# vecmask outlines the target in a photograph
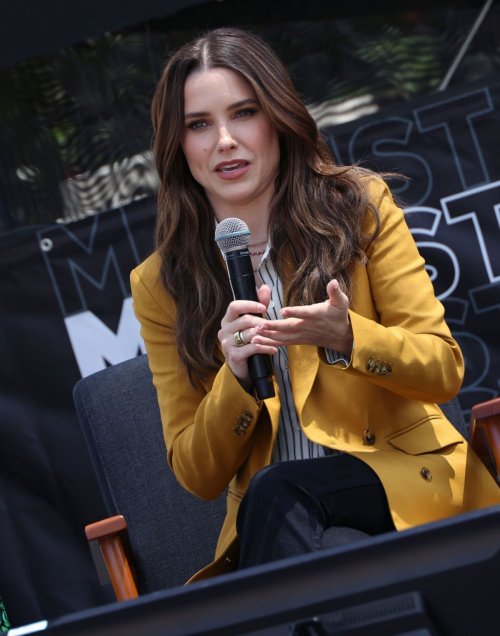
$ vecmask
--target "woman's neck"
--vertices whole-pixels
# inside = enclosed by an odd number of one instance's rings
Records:
[[[251,233],[250,243],[254,243],[267,240],[267,230],[269,215],[269,203],[267,200],[264,205],[260,201],[255,201],[248,204],[242,205],[236,205],[225,202],[217,203],[215,206],[211,201],[214,213],[218,223],[227,218],[237,218],[243,221],[248,227]]]

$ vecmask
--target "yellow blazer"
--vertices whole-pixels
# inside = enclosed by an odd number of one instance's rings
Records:
[[[354,348],[349,365],[328,365],[323,349],[310,346],[288,346],[291,380],[295,405],[304,432],[311,441],[354,455],[368,464],[377,473],[385,489],[395,525],[400,530],[463,512],[500,503],[500,490],[473,451],[436,404],[453,399],[463,380],[463,357],[444,320],[444,308],[434,295],[433,287],[401,211],[395,204],[387,186],[378,179],[370,185],[371,196],[381,215],[381,234],[368,250],[368,263],[357,265],[349,313],[354,335]],[[276,397],[260,402],[244,391],[226,363],[194,390],[179,366],[175,340],[175,306],[159,280],[160,258],[155,252],[131,273],[134,308],[146,346],[159,402],[169,463],[182,487],[207,501],[217,498],[229,484],[227,514],[218,542],[215,561],[191,578],[197,580],[230,570],[238,549],[235,524],[238,506],[253,474],[270,463],[279,420],[280,400],[276,382]],[[243,419],[250,420],[245,434],[239,434]],[[372,216],[367,214],[366,223],[373,223]]]

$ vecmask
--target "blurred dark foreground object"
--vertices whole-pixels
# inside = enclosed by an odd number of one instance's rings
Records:
[[[438,636],[495,636],[498,632],[497,590],[500,567],[500,505],[397,532],[393,532],[341,546],[219,576],[184,587],[148,594],[135,599],[73,614],[49,622],[45,632],[55,636],[107,636],[111,634],[161,636],[244,636]]]

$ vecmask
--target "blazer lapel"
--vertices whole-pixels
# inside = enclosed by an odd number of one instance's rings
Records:
[[[288,347],[289,366],[294,402],[299,420],[301,420],[303,408],[311,390],[319,367],[319,359],[317,347],[305,345],[292,345]]]
[[[289,362],[289,366],[294,402],[299,420],[301,420],[303,408],[311,390],[319,367],[319,359],[317,347],[305,345],[291,345],[287,347]],[[289,281],[294,268],[293,260],[289,249],[282,254],[285,281]],[[287,297],[288,287],[286,282],[283,285],[283,299]]]

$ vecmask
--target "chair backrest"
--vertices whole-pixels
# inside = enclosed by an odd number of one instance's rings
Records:
[[[138,577],[138,587],[141,594],[184,584],[191,575],[213,560],[217,540],[226,511],[225,495],[212,502],[205,502],[187,492],[180,486],[168,465],[156,392],[153,384],[147,356],[143,355],[111,367],[80,380],[74,390],[75,404],[109,515],[122,514],[127,521]]]
[[[450,401],[439,405],[444,414],[460,433],[467,439],[468,437],[468,427],[463,415],[459,400],[456,396]]]

